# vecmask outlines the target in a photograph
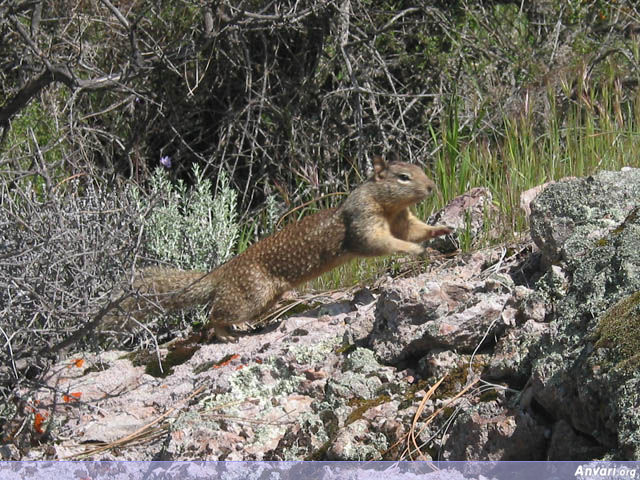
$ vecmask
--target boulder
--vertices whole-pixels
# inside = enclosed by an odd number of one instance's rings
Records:
[[[532,239],[541,250],[548,264],[553,264],[559,261],[569,262],[578,261],[587,253],[608,237],[610,233],[622,223],[631,210],[640,203],[640,169],[628,169],[623,172],[603,172],[589,177],[558,182],[548,186],[532,201],[530,219]]]
[[[630,169],[624,172],[603,172],[595,176],[550,185],[532,204],[531,235],[550,262],[560,262],[539,281],[539,291],[553,307],[549,334],[539,345],[540,350],[533,362],[531,384],[535,401],[557,421],[564,421],[579,435],[618,458],[630,460],[640,458],[640,373],[640,253],[640,169]]]

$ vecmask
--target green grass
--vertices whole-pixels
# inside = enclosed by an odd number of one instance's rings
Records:
[[[472,187],[481,186],[489,188],[499,212],[499,238],[509,239],[511,233],[529,228],[519,205],[520,194],[525,190],[547,181],[570,176],[585,176],[601,170],[618,170],[625,165],[638,167],[640,98],[626,104],[620,104],[620,94],[605,84],[597,90],[578,87],[579,102],[571,105],[562,116],[558,111],[552,94],[548,95],[548,113],[544,118],[534,117],[530,112],[504,117],[504,133],[501,138],[485,139],[466,142],[459,134],[449,131],[452,125],[445,122],[440,137],[443,147],[438,153],[435,163],[436,182],[442,191],[438,207]]]

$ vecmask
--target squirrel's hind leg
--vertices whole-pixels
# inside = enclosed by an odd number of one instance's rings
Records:
[[[210,342],[215,339],[216,339],[223,343],[229,343],[238,341],[238,336],[230,332],[226,326],[213,324],[213,325],[209,327],[206,333],[206,338],[208,342]]]

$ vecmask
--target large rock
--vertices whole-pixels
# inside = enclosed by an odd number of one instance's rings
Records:
[[[526,461],[543,459],[546,454],[547,438],[547,429],[525,411],[519,410],[506,410],[501,404],[502,402],[491,401],[481,403],[466,409],[460,415],[447,434],[444,442],[442,455],[444,460],[468,461],[481,459],[487,461]]]
[[[622,459],[640,459],[640,377],[638,370],[640,363],[640,243],[640,170],[632,169],[623,172],[604,172],[593,177],[555,184],[548,187],[534,202],[531,225],[533,237],[550,261],[565,261],[540,280],[540,290],[554,306],[550,334],[540,346],[541,350],[534,362],[531,384],[533,399],[556,419],[564,421],[579,434],[589,439],[589,445],[601,446],[612,455]],[[561,275],[565,282],[549,280]]]
[[[542,252],[549,265],[561,260],[570,262],[574,260],[578,261],[591,250],[622,222],[632,209],[640,203],[640,169],[629,169],[622,172],[603,172],[586,178],[563,181],[547,186],[531,204],[531,213],[530,218],[532,238]]]
[[[377,303],[376,322],[369,338],[369,345],[385,363],[396,364],[410,357],[422,357],[431,350],[444,348],[470,354],[476,349],[492,342],[504,329],[503,310],[510,297],[509,290],[510,277],[492,278],[487,280],[460,282],[453,280],[435,281],[426,274],[410,279],[388,283],[383,286]]]

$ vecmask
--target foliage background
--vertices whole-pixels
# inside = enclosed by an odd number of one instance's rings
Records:
[[[8,0],[0,3],[0,385],[5,401],[0,417],[7,418],[25,406],[10,393],[17,383],[37,381],[61,343],[93,319],[136,268],[146,264],[215,265],[229,254],[229,239],[237,239],[236,252],[272,230],[280,213],[319,198],[297,213],[338,203],[342,193],[365,177],[372,154],[395,150],[401,158],[425,166],[440,187],[432,206],[439,206],[476,185],[490,188],[498,214],[489,224],[498,242],[527,227],[518,205],[520,191],[550,179],[638,163],[640,9],[633,0],[502,1],[302,0],[273,1],[137,0],[30,1]],[[101,348],[109,344],[139,345],[127,332],[113,331],[109,340],[96,336],[77,340]],[[175,326],[142,329],[147,339],[175,333]],[[207,246],[204,232],[223,231],[218,244]],[[229,228],[215,228],[213,213],[221,213]],[[335,282],[344,281],[346,273],[339,270]]]
[[[62,177],[98,165],[102,170],[144,182],[163,156],[170,156],[173,176],[193,181],[191,165],[198,162],[206,175],[215,179],[221,168],[229,172],[239,192],[242,211],[257,207],[273,191],[289,206],[344,185],[367,169],[369,155],[393,149],[403,158],[433,167],[437,154],[455,137],[454,156],[460,143],[483,142],[490,146],[505,137],[504,119],[527,115],[540,132],[554,114],[581,100],[588,88],[616,87],[619,105],[634,101],[638,78],[638,7],[635,2],[619,0],[521,1],[514,2],[446,1],[313,0],[280,2],[252,1],[129,1],[113,4],[108,0],[76,2],[4,2],[0,8],[2,30],[0,60],[0,125],[3,129],[2,164],[22,159],[22,167],[39,151],[49,170]]]

